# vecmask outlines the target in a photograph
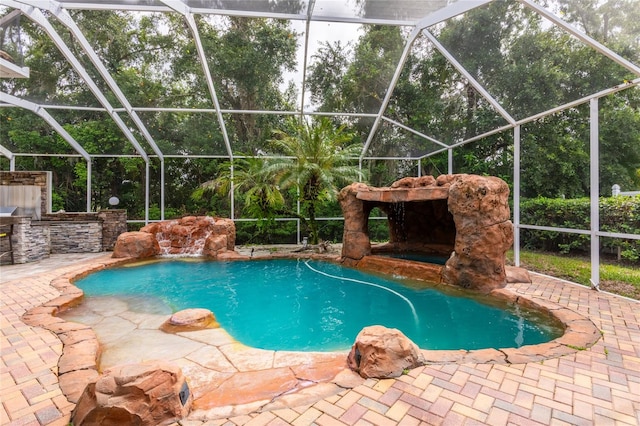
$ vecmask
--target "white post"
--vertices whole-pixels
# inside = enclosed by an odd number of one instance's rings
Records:
[[[148,159],[145,163],[145,225],[149,225],[149,207],[150,199],[149,201],[150,187],[150,165]]]
[[[599,268],[600,264],[599,251],[599,187],[599,116],[598,99],[595,98],[590,100],[590,209],[591,231],[591,283],[594,288],[598,289],[599,283]]]
[[[300,244],[301,242],[301,222],[299,218],[300,218],[301,211],[300,194],[299,186],[298,185],[297,192],[297,198],[296,205],[298,218],[297,221],[297,243]]]
[[[520,265],[520,171],[521,163],[520,165],[521,145],[521,127],[518,125],[514,127],[514,150],[513,154],[514,160],[513,195],[513,215],[514,237],[513,252],[514,250],[514,263],[518,268]]]
[[[230,180],[231,178],[230,187],[230,218],[231,220],[235,220],[235,198],[234,194],[235,190],[234,179],[234,169],[233,158],[231,158],[230,165]]]
[[[86,201],[86,212],[91,212],[91,199],[92,193],[91,188],[92,182],[91,184],[92,164],[91,159],[87,159],[87,166],[86,193],[87,200]]]
[[[160,159],[160,164],[161,168],[160,173],[161,173],[160,180],[160,212],[161,214],[160,219],[163,220],[165,219],[165,162],[163,156]]]
[[[450,147],[447,152],[448,152],[448,174],[453,174],[453,151]]]

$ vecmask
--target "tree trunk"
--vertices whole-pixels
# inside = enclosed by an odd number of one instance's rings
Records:
[[[315,202],[309,202],[308,209],[309,220],[310,238],[311,239],[310,243],[315,245],[318,244],[319,239],[318,230],[318,226],[315,215]]]

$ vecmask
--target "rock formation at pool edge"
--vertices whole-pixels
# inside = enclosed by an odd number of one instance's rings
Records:
[[[346,263],[354,266],[377,263],[381,272],[393,273],[393,259],[375,259],[370,255],[408,252],[440,256],[447,259],[444,267],[430,265],[437,270],[438,281],[483,291],[504,287],[507,281],[505,261],[506,253],[513,243],[513,230],[508,202],[509,186],[500,178],[463,174],[447,175],[402,178],[389,187],[377,188],[360,183],[351,184],[341,191],[339,198],[345,220],[342,257]],[[368,220],[370,212],[376,207],[386,213],[389,225],[389,243],[372,249],[368,231]]]
[[[240,256],[234,251],[235,245],[235,224],[231,219],[221,218],[215,218],[208,216],[188,216],[179,219],[156,222],[145,226],[136,232],[127,232],[120,235],[117,240],[113,254],[113,258],[144,258],[158,255],[191,256],[203,256],[213,258],[223,258]]]

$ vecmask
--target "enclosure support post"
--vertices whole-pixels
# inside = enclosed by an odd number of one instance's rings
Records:
[[[514,255],[514,263],[516,267],[520,267],[520,172],[521,138],[521,129],[520,125],[514,126],[514,149],[513,156],[514,166],[513,189],[513,215],[514,237],[513,249]]]
[[[145,225],[148,225],[149,221],[149,198],[150,186],[149,182],[150,178],[150,168],[149,161],[146,161],[145,164]]]
[[[600,281],[599,236],[600,229],[599,216],[599,112],[598,99],[594,98],[590,100],[590,211],[591,233],[591,283],[594,288],[598,289]]]
[[[12,156],[10,159],[10,171],[15,171],[15,156]]]
[[[298,225],[297,230],[297,243],[300,244],[301,242],[301,224],[300,217],[301,211],[300,194],[299,185],[297,188],[297,213],[298,217],[297,221]]]
[[[92,163],[90,157],[87,161],[87,166],[86,195],[87,199],[86,204],[86,212],[91,212],[91,196],[92,192],[91,189],[91,185]]]
[[[165,162],[163,157],[161,157],[160,160],[160,216],[160,220],[165,220]]]
[[[231,157],[230,166],[230,180],[231,178],[230,187],[230,218],[231,220],[235,220],[235,199],[234,194],[235,190],[234,181],[234,167],[233,163],[234,159],[232,158]]]
[[[423,176],[422,175],[421,160],[417,160],[417,176],[419,177]]]
[[[447,150],[448,156],[448,174],[453,174],[453,151],[451,148]]]

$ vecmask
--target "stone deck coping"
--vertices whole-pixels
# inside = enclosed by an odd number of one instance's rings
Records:
[[[360,386],[320,400],[314,404],[292,398],[290,406],[277,409],[266,417],[274,420],[304,424],[303,419],[333,419],[347,425],[353,416],[378,424],[374,421],[429,418],[442,421],[446,419],[504,419],[523,418],[533,420],[571,418],[575,420],[614,419],[620,424],[640,423],[640,350],[638,302],[591,290],[547,277],[534,275],[534,283],[509,285],[502,295],[519,303],[532,303],[552,311],[569,327],[562,337],[546,344],[515,349],[467,351],[425,351],[425,355],[432,365],[419,368],[397,379],[376,381],[368,380]],[[66,346],[72,348],[77,340],[91,340],[89,327],[69,324],[54,316],[59,311],[77,302],[79,291],[70,283],[70,279],[121,262],[106,258],[101,258],[92,264],[59,274],[48,274],[39,277],[39,284],[51,284],[60,290],[60,296],[55,297],[55,291],[47,290],[36,298],[14,301],[27,308],[44,300],[41,305],[29,310],[23,317],[25,322],[43,325],[57,335],[66,345],[57,364],[59,378],[74,372],[91,372],[97,351],[73,355],[81,358],[65,363]],[[483,398],[478,400],[481,381],[469,380],[473,377],[487,377],[485,372],[506,371],[496,365],[505,365],[508,370],[518,365],[517,371],[539,365],[551,365],[544,370],[557,371],[550,377],[557,387],[566,381],[573,382],[570,399],[548,393],[538,379],[522,389],[525,394],[532,395],[534,404],[521,409],[515,408],[523,404],[501,392],[488,392],[493,386],[480,393]],[[73,405],[63,401],[55,391],[57,379],[51,376],[50,382],[57,396],[27,399],[27,407],[17,403],[35,391],[35,387],[6,395],[3,382],[3,424],[25,424],[22,419],[30,417],[34,424],[64,424]],[[3,379],[10,378],[15,388],[26,374],[11,366],[19,363],[12,349],[19,340],[15,334],[15,319],[6,320],[7,309],[3,308]],[[455,409],[456,398],[446,390],[462,386],[458,391],[466,388],[471,382],[475,397],[467,396],[468,409]],[[501,380],[490,380],[498,389],[507,388],[515,392],[524,382],[511,379],[507,384],[503,373]],[[243,424],[257,418],[266,418],[263,411],[234,416],[234,424]],[[562,361],[588,364],[576,366],[566,373]],[[407,382],[421,390],[408,391],[416,401],[407,396]],[[451,376],[465,370],[463,382]],[[573,413],[572,404],[577,404],[584,409]],[[498,401],[508,401],[514,408],[510,409]],[[593,322],[592,318],[597,319],[604,337]],[[40,402],[49,402],[38,409],[31,409]],[[592,395],[587,399],[578,397],[583,393]],[[613,410],[612,399],[617,401],[617,408]],[[448,401],[441,410],[441,400]],[[441,378],[448,377],[448,386]],[[542,395],[536,405],[536,395]],[[590,377],[588,384],[582,377]],[[397,398],[390,406],[392,396]],[[507,424],[499,421],[491,424]],[[5,343],[10,343],[6,352]],[[602,408],[602,404],[612,408]]]

